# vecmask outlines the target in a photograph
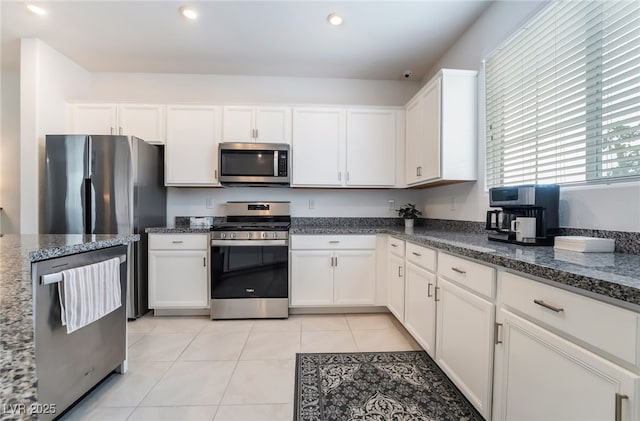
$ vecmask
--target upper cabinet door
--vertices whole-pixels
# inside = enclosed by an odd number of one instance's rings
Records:
[[[356,109],[347,110],[346,186],[393,186],[395,182],[395,161],[397,124],[398,112],[394,110]]]
[[[293,144],[292,153],[293,171],[292,186],[342,186],[344,181],[344,154],[346,130],[345,117],[346,113],[344,109],[324,108],[295,108],[293,112]]]
[[[221,107],[210,106],[168,105],[167,110],[167,127],[165,184],[183,186],[218,186],[218,146],[221,136]]]
[[[223,136],[222,138],[224,142],[249,142],[255,140],[254,111],[254,107],[250,106],[225,106],[223,109]]]
[[[424,165],[422,161],[422,157],[425,153],[421,150],[425,144],[421,141],[422,137],[422,126],[423,128],[422,114],[423,104],[419,97],[408,104],[406,110],[406,158],[405,165],[406,183],[411,184],[420,181],[420,167]]]
[[[253,142],[276,143],[291,143],[291,107],[265,107],[243,106],[225,106],[223,109],[223,142]]]
[[[420,148],[423,153],[419,180],[431,180],[441,177],[441,153],[440,149],[441,137],[441,106],[441,81],[439,78],[427,88],[421,98],[422,104],[422,141],[423,143]]]
[[[258,142],[273,143],[283,143],[290,144],[292,132],[292,109],[289,107],[257,107],[255,111],[255,119],[256,139]]]
[[[83,104],[80,103],[76,104],[70,104],[70,130],[72,134],[80,134],[113,135],[118,134],[117,129],[117,105],[108,103],[87,103]]]
[[[118,132],[119,134],[135,136],[153,144],[165,144],[165,106],[156,104],[120,104],[118,112],[119,119]]]

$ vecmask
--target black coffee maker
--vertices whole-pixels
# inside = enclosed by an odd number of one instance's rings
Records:
[[[499,209],[487,211],[486,225],[489,240],[506,242],[527,245],[553,245],[554,237],[559,234],[559,185],[522,185],[520,186],[498,187],[489,189],[490,207]]]

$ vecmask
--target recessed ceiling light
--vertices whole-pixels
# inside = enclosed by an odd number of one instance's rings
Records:
[[[35,14],[40,15],[38,16],[43,16],[47,14],[47,12],[44,8],[37,6],[33,4],[27,4],[26,6],[28,10]]]
[[[344,20],[342,16],[336,13],[332,13],[327,16],[327,20],[330,24],[334,26],[338,26],[342,24]]]
[[[183,6],[179,8],[179,12],[186,18],[192,20],[194,20],[198,18],[198,13],[194,8],[185,6]]]

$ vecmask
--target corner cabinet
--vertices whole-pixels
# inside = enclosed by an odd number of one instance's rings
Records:
[[[221,107],[217,106],[175,105],[168,105],[167,110],[167,135],[165,157],[165,186],[219,186],[218,173],[218,147],[221,137]]]
[[[291,306],[311,306],[376,305],[376,236],[315,236],[295,235],[290,238],[291,260],[290,283]]]
[[[477,137],[476,133],[477,117],[477,71],[443,69],[420,90],[406,105],[405,181],[410,187],[448,184],[456,182],[477,180]]]
[[[149,234],[148,269],[149,309],[200,309],[209,307],[209,243],[207,234]]]

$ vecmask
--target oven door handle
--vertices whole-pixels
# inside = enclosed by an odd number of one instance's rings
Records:
[[[211,246],[288,246],[288,240],[284,239],[277,240],[211,240]]]

